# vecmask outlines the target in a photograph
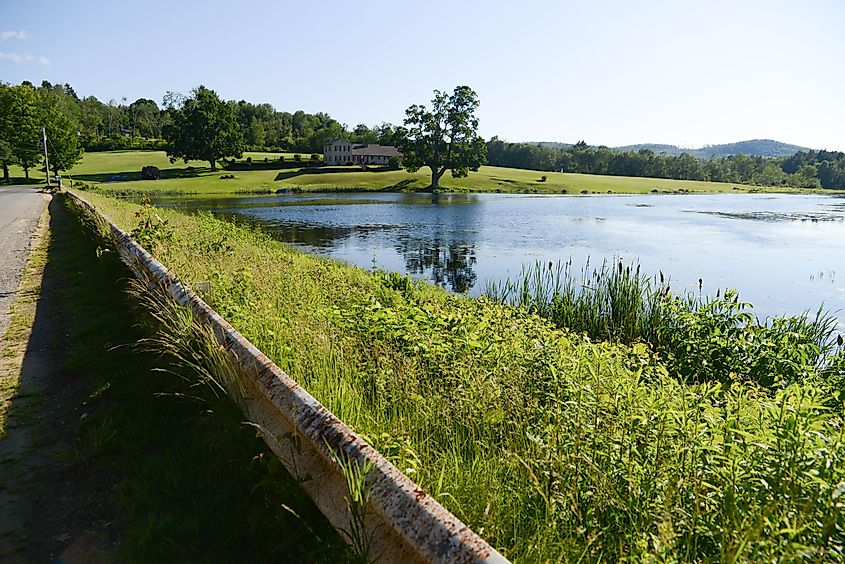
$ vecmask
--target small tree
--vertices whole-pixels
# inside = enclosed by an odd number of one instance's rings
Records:
[[[486,162],[486,142],[477,134],[478,120],[474,113],[479,104],[476,93],[469,86],[457,86],[451,95],[435,90],[431,110],[422,105],[413,105],[406,110],[405,126],[397,131],[398,142],[403,153],[404,167],[412,173],[427,165],[431,170],[431,191],[438,189],[440,178],[449,169],[454,178],[467,177],[470,170],[475,171]]]
[[[172,162],[182,158],[186,163],[190,160],[201,160],[209,162],[212,171],[217,171],[216,162],[227,157],[241,158],[244,150],[244,142],[234,106],[221,100],[215,92],[200,85],[193,91],[192,96],[184,100],[180,107],[173,107],[168,110],[170,121],[165,127],[163,133],[165,138],[169,143],[167,154]]]

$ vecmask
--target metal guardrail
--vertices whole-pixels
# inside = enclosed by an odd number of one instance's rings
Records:
[[[341,459],[369,469],[365,481],[369,495],[364,522],[365,531],[372,535],[369,556],[382,562],[505,563],[509,561],[400,471],[287,375],[188,287],[106,216],[86,200],[73,192],[66,192],[73,201],[96,221],[107,227],[122,260],[150,290],[165,293],[211,327],[219,344],[229,352],[243,379],[248,419],[272,437],[288,439],[265,441],[331,523],[347,538],[351,517],[347,506],[348,486]]]

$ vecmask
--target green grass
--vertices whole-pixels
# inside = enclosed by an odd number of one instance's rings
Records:
[[[81,162],[69,173],[73,178],[95,184],[103,191],[112,193],[143,192],[222,194],[275,191],[279,189],[297,189],[312,191],[423,190],[431,183],[427,167],[413,174],[403,170],[377,172],[361,171],[349,166],[350,173],[303,174],[298,169],[257,171],[211,172],[207,163],[195,161],[186,164],[180,161],[171,164],[163,151],[114,151],[108,152],[86,153]],[[545,172],[486,166],[464,178],[455,180],[447,173],[440,182],[443,190],[468,192],[545,193],[591,194],[673,192],[684,190],[693,193],[738,192],[746,191],[809,192],[805,190],[782,188],[764,188],[725,183]],[[140,169],[148,164],[162,169],[163,179],[154,181],[140,181]],[[279,155],[274,153],[244,153],[244,159],[250,155],[257,161]],[[220,180],[220,175],[235,174],[235,179]],[[22,172],[12,168],[12,176],[22,176]],[[285,153],[286,160],[291,160],[293,153]],[[306,159],[311,155],[301,154]],[[30,172],[35,176],[42,173]],[[546,181],[539,181],[545,175]]]
[[[754,187],[733,184],[675,180],[545,172],[500,167],[484,166],[478,172],[472,173],[466,178],[454,179],[448,173],[441,180],[441,188],[452,191],[481,192],[513,192],[560,193],[564,190],[570,194],[579,194],[585,190],[589,193],[648,193],[653,190],[674,192],[680,190],[692,192],[733,192],[735,187],[746,191]],[[280,186],[299,187],[309,190],[331,190],[337,188],[375,190],[396,187],[411,189],[423,189],[430,184],[430,172],[425,168],[413,174],[402,171],[337,173],[333,174],[305,174],[282,180]],[[542,176],[546,176],[546,182],[539,181]]]
[[[789,560],[841,561],[845,547],[845,518],[842,500],[845,465],[842,405],[810,380],[774,390],[743,382],[685,383],[669,372],[647,347],[595,342],[518,308],[459,296],[395,274],[375,272],[296,252],[257,230],[236,226],[206,214],[188,215],[164,209],[155,211],[168,223],[155,223],[140,232],[155,255],[188,282],[210,281],[209,303],[297,381],[477,532],[515,561],[758,561]],[[85,195],[126,229],[137,227],[137,216],[156,218],[136,205],[89,193]]]
[[[85,379],[90,392],[84,403],[87,416],[75,430],[74,461],[89,474],[113,477],[117,485],[105,496],[115,520],[122,561],[334,561],[345,558],[346,547],[298,486],[228,403],[218,401],[206,390],[191,385],[191,373],[159,373],[155,368],[173,368],[169,359],[138,351],[137,343],[151,335],[150,318],[139,311],[124,289],[131,275],[103,242],[83,228],[61,200],[52,204],[52,240],[46,257],[54,275],[64,280],[58,298],[64,305],[63,314],[71,318],[62,373]]]

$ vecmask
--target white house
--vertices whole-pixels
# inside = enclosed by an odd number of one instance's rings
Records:
[[[375,164],[388,164],[390,157],[401,157],[402,153],[392,146],[384,146],[376,144],[353,144],[344,139],[337,139],[324,144],[323,151],[325,164],[332,165],[362,164],[366,165]]]

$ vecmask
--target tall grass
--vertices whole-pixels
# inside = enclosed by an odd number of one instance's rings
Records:
[[[593,267],[589,259],[577,273],[573,270],[571,259],[565,262],[535,262],[525,266],[517,276],[488,284],[483,293],[492,300],[520,307],[549,319],[559,326],[586,333],[595,339],[632,343],[638,340],[653,342],[657,340],[657,331],[664,311],[663,304],[670,291],[669,280],[650,278],[641,272],[639,264],[625,266],[622,261],[603,261],[599,267]]]
[[[529,264],[514,278],[488,284],[484,295],[499,303],[515,306],[550,320],[558,327],[584,333],[595,339],[630,344],[639,342],[648,344],[662,359],[670,372],[686,380],[723,382],[738,378],[749,379],[767,386],[786,384],[835,369],[843,352],[836,333],[837,319],[820,308],[816,313],[760,320],[754,316],[752,304],[740,301],[738,293],[731,289],[710,298],[691,292],[679,295],[672,293],[669,281],[662,272],[654,277],[641,273],[639,264],[626,265],[620,260],[604,261],[599,268],[593,268],[589,261],[575,274],[571,261]]]
[[[540,315],[482,298],[472,300],[392,274],[364,270],[293,251],[260,232],[200,214],[191,216],[159,209],[174,235],[150,242],[156,255],[188,282],[210,281],[209,302],[285,371],[459,517],[509,557],[518,561],[740,561],[807,560],[839,562],[845,551],[845,449],[842,406],[831,404],[829,391],[810,378],[767,389],[751,381],[695,382],[676,378],[646,344],[600,341],[557,327]],[[136,205],[88,195],[128,230],[137,226]]]

